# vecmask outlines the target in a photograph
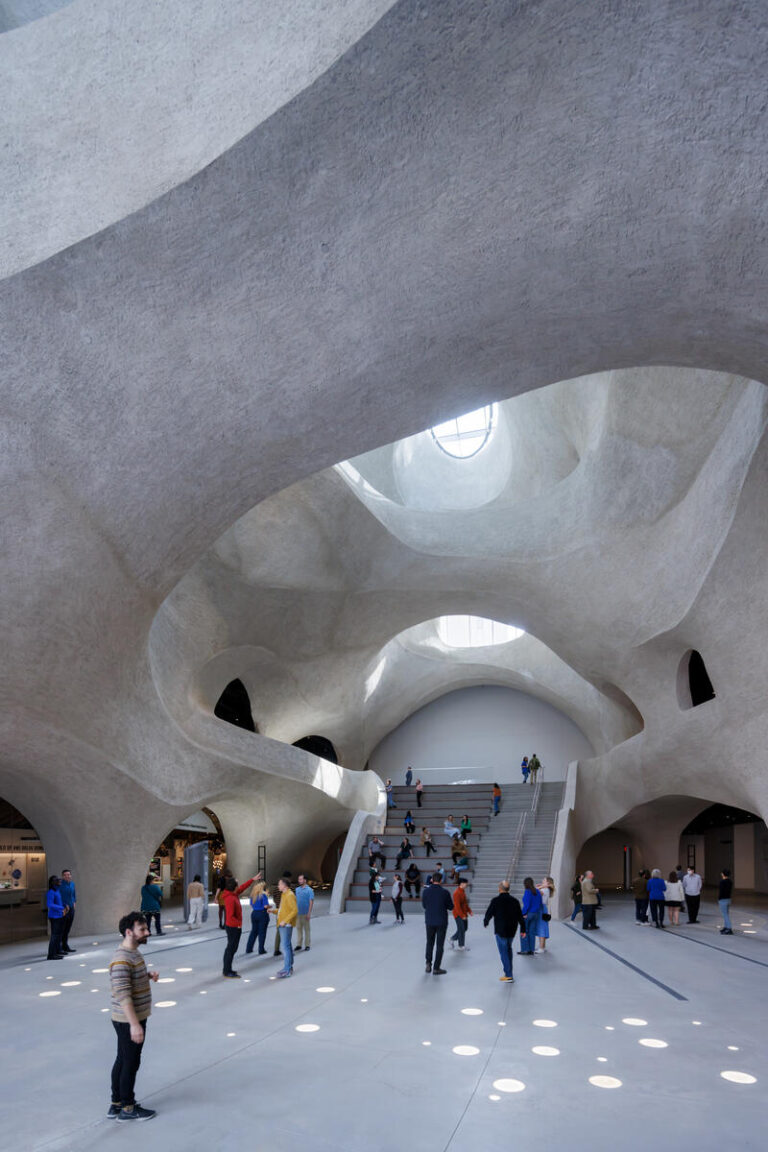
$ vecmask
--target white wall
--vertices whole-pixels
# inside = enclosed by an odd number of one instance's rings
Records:
[[[385,780],[388,776],[399,784],[408,765],[413,766],[414,774],[427,780],[447,782],[457,779],[473,781],[521,782],[520,762],[524,754],[537,753],[544,767],[543,780],[563,780],[569,761],[594,757],[594,751],[584,735],[571,720],[547,703],[515,690],[497,686],[477,686],[448,693],[413,714],[381,741],[370,757],[370,768]]]

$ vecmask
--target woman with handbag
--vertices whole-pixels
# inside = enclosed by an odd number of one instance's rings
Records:
[[[524,879],[524,889],[522,907],[522,913],[525,918],[525,934],[521,936],[521,948],[519,954],[524,955],[534,955],[536,938],[540,935],[540,926],[542,906],[542,898],[541,894],[534,884],[533,878],[529,876]]]
[[[551,920],[550,905],[550,900],[556,890],[552,877],[546,876],[538,888],[542,898],[542,907],[539,922],[538,951],[544,953],[546,949],[546,943],[549,938],[549,921]]]

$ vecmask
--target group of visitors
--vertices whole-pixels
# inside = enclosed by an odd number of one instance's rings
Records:
[[[537,754],[534,752],[531,757],[523,756],[521,764],[521,771],[524,784],[536,785],[539,770],[542,766]]]
[[[692,865],[684,873],[680,864],[674,870],[670,871],[665,882],[659,869],[641,869],[632,882],[632,890],[635,902],[635,924],[648,926],[652,922],[657,929],[663,929],[665,912],[669,915],[669,926],[680,926],[680,912],[684,907],[687,912],[687,924],[698,923],[703,880]],[[720,933],[726,935],[733,935],[730,917],[730,907],[733,885],[730,869],[723,869],[720,875],[718,891],[718,904],[724,921]],[[650,921],[648,914],[649,907],[651,915]]]
[[[46,899],[47,914],[49,929],[49,940],[47,960],[63,960],[67,954],[75,953],[76,949],[69,946],[69,936],[75,916],[76,898],[76,890],[70,869],[63,869],[61,876],[53,875],[49,877]]]

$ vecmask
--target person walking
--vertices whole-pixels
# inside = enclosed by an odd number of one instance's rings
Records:
[[[410,787],[412,782],[413,777],[412,768],[408,766],[405,776],[405,783],[406,787]]]
[[[493,815],[495,816],[499,815],[502,793],[499,785],[496,781],[493,785],[492,794]]]
[[[531,756],[529,763],[529,778],[532,785],[536,785],[539,770],[541,767],[541,763],[536,753]]]
[[[381,923],[378,919],[378,914],[382,897],[381,880],[383,879],[376,868],[371,868],[368,886],[369,894],[369,899],[371,907],[369,921],[370,925]]]
[[[524,756],[521,763],[521,772],[523,779],[523,783],[527,784],[528,780],[529,770],[529,760],[527,756]]]
[[[425,848],[427,861],[429,858],[430,852],[436,853],[436,849],[432,840],[431,833],[427,827],[422,827],[420,839],[421,846]]]
[[[524,891],[522,907],[522,913],[525,919],[525,933],[521,940],[520,955],[534,955],[536,939],[539,934],[540,916],[543,904],[542,895],[535,885],[532,877],[525,877],[524,882]]]
[[[723,917],[724,925],[720,930],[720,934],[732,935],[733,933],[730,917],[730,909],[733,887],[733,882],[731,878],[731,873],[729,869],[722,869],[718,890],[718,904]]]
[[[151,924],[153,916],[155,921],[155,935],[160,936],[166,934],[162,931],[161,922],[161,911],[163,895],[161,886],[157,882],[157,877],[151,873],[146,876],[144,884],[141,889],[141,901],[140,910],[145,915],[148,932],[151,936]]]
[[[284,964],[282,970],[276,974],[278,978],[287,978],[293,974],[293,954],[292,939],[293,929],[296,923],[298,914],[296,899],[287,878],[281,877],[277,884],[280,892],[280,903],[276,913],[281,946],[284,958]]]
[[[412,860],[405,873],[405,881],[404,886],[409,899],[413,897],[411,891],[412,885],[415,889],[415,895],[418,899],[421,889],[421,874],[416,862]]]
[[[442,876],[436,871],[432,877],[432,882],[425,887],[421,897],[425,915],[426,941],[426,972],[435,975],[446,974],[441,966],[448,923],[448,913],[453,910],[453,901],[450,894],[442,887]]]
[[[226,881],[222,895],[225,909],[225,926],[227,941],[223,957],[223,977],[231,979],[239,978],[239,974],[232,968],[232,962],[237,951],[242,933],[242,906],[239,898],[244,891],[262,877],[261,871],[255,876],[238,886],[234,877],[229,877]]]
[[[148,973],[144,960],[138,950],[150,936],[145,916],[135,911],[121,918],[118,926],[122,941],[111,960],[109,968],[111,999],[111,1019],[117,1039],[117,1055],[111,1071],[111,1102],[107,1116],[120,1122],[146,1121],[156,1116],[155,1110],[143,1108],[135,1099],[135,1082],[141,1060],[151,1006],[150,980],[156,982],[159,978],[159,972]]]
[[[570,919],[572,923],[582,910],[582,899],[581,876],[577,874],[571,887],[570,892],[574,907]]]
[[[189,907],[188,924],[188,930],[192,930],[195,927],[202,927],[206,892],[201,880],[201,875],[196,874],[193,881],[187,886],[187,896]]]
[[[650,872],[642,868],[631,882],[631,887],[635,903],[635,923],[638,925],[648,925],[650,922],[648,916],[649,897],[647,887],[647,882],[650,878]]]
[[[74,919],[76,907],[76,890],[70,869],[63,869],[61,876],[61,880],[59,889],[63,905],[67,910],[63,918],[61,945],[61,951],[65,954],[76,953],[76,949],[69,947],[69,936]]]
[[[677,870],[671,870],[666,883],[665,902],[665,907],[667,911],[670,926],[679,926],[680,911],[684,904],[684,893],[682,883],[677,874]]]
[[[551,920],[550,905],[550,900],[555,892],[555,885],[552,877],[546,876],[538,887],[538,889],[542,897],[542,907],[540,915],[538,934],[538,950],[543,954],[546,949],[546,943],[550,935],[549,924]]]
[[[459,950],[470,950],[465,941],[468,928],[468,917],[473,915],[468,899],[467,892],[468,881],[466,877],[460,877],[452,897],[453,907],[453,914],[456,930],[450,940],[451,950],[455,943]]]
[[[600,930],[596,922],[596,910],[599,899],[599,891],[594,882],[594,873],[590,869],[581,876],[582,900],[582,930]]]
[[[415,787],[417,800],[417,806],[420,808],[422,805],[422,800],[424,787],[420,779],[417,779]]]
[[[49,940],[47,960],[56,960],[64,958],[62,947],[62,936],[64,920],[67,910],[62,900],[60,890],[60,877],[50,875],[46,899],[49,930]]]
[[[498,888],[498,895],[490,901],[484,917],[484,928],[493,920],[495,938],[502,965],[503,973],[499,980],[506,982],[514,982],[513,973],[513,939],[519,927],[521,934],[521,942],[526,940],[526,922],[519,901],[509,893],[509,881],[501,881]]]
[[[682,880],[689,924],[694,924],[698,922],[702,885],[702,879],[693,866],[689,866]]]
[[[294,952],[310,950],[310,924],[314,903],[314,890],[308,885],[305,874],[299,874],[295,895],[297,906],[297,942]]]
[[[657,929],[663,928],[664,914],[664,905],[666,886],[659,869],[652,869],[651,877],[646,883],[649,896],[651,914],[654,925]]]
[[[255,945],[258,941],[258,955],[264,955],[268,951],[265,947],[266,938],[269,922],[269,897],[266,885],[263,881],[259,880],[254,885],[250,895],[251,917],[251,928],[245,950],[246,954],[252,954]]]
[[[395,923],[400,924],[404,923],[404,916],[402,908],[403,888],[402,879],[400,873],[396,873],[393,880],[391,894],[391,898],[395,913]]]

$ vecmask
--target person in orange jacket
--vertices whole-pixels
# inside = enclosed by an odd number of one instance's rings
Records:
[[[239,944],[242,932],[242,907],[240,901],[240,895],[263,876],[260,871],[257,876],[252,877],[238,887],[234,878],[230,876],[225,881],[221,896],[225,912],[225,925],[227,941],[223,959],[223,977],[228,978],[239,978],[239,974],[233,970],[232,963]]]
[[[468,927],[468,917],[474,915],[468,901],[467,890],[468,879],[461,877],[453,894],[453,914],[456,925],[456,931],[450,939],[451,949],[456,941],[458,950],[470,950],[465,944],[465,938]]]

